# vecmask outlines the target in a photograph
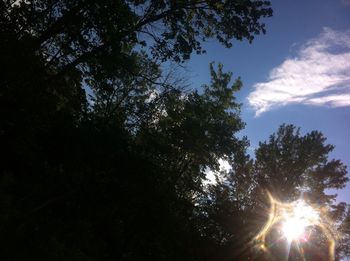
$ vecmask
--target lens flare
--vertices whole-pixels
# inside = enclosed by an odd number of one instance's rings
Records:
[[[286,239],[289,247],[293,241],[297,245],[301,255],[303,255],[303,250],[302,245],[308,240],[309,232],[314,228],[318,227],[328,242],[329,249],[328,250],[329,257],[328,258],[329,261],[334,261],[335,242],[338,237],[336,232],[331,225],[332,223],[327,217],[327,210],[309,205],[301,199],[291,203],[284,203],[277,200],[269,193],[268,194],[270,201],[270,208],[268,220],[262,229],[254,239],[255,245],[257,242],[257,248],[265,252],[269,252],[269,246],[267,245],[266,238],[272,229],[279,231],[282,237],[272,244],[275,245],[282,238]]]
[[[305,235],[305,231],[307,227],[317,225],[319,224],[319,214],[312,207],[308,205],[303,201],[299,200],[299,201],[292,203],[288,209],[290,211],[284,211],[285,213],[281,216],[282,222],[282,231],[284,236],[290,241],[302,239],[304,240],[306,239]]]
[[[283,225],[282,229],[285,236],[289,241],[295,240],[299,238],[304,234],[306,225],[300,220],[295,218],[290,218],[283,223]]]

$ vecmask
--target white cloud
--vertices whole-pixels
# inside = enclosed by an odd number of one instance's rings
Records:
[[[309,40],[299,51],[295,57],[288,58],[280,65],[270,71],[267,81],[257,83],[253,86],[254,90],[248,95],[248,101],[258,116],[262,113],[277,107],[285,106],[291,104],[302,104],[322,106],[339,107],[350,106],[350,31],[339,32],[328,28],[324,28],[321,34],[316,38]]]

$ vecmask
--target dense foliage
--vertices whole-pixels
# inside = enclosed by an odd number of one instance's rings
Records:
[[[346,168],[339,160],[328,160],[328,154],[335,148],[326,143],[326,138],[319,131],[314,131],[302,136],[299,129],[292,125],[281,125],[277,132],[270,136],[269,140],[259,144],[255,152],[255,159],[245,163],[243,169],[235,164],[231,172],[223,182],[210,186],[208,200],[203,204],[205,211],[209,213],[210,226],[204,226],[208,231],[208,235],[219,235],[217,244],[226,246],[227,251],[224,255],[245,260],[280,260],[286,257],[286,249],[280,246],[285,245],[280,235],[275,235],[271,232],[270,239],[270,248],[268,252],[260,251],[253,247],[252,240],[259,232],[268,218],[270,205],[268,193],[272,194],[278,200],[284,202],[292,202],[301,198],[309,204],[314,206],[321,207],[326,210],[324,214],[331,220],[332,231],[337,239],[336,258],[349,255],[349,237],[348,233],[349,225],[348,218],[350,207],[344,203],[335,203],[336,195],[329,195],[329,189],[338,189],[343,188],[348,180]],[[323,232],[317,230],[316,235],[305,247],[305,260],[328,260],[328,243]],[[290,248],[289,260],[304,260],[297,249]]]
[[[266,32],[260,18],[271,16],[272,12],[269,1],[246,0],[240,1],[168,1],[70,0],[18,1],[2,0],[0,4],[0,52],[1,56],[0,99],[0,239],[2,260],[241,260],[266,258],[265,253],[256,252],[252,239],[266,219],[266,189],[284,200],[293,200],[303,191],[310,201],[327,207],[342,234],[337,251],[339,257],[349,255],[350,209],[344,202],[335,206],[335,198],[326,194],[329,188],[343,188],[347,180],[345,166],[338,160],[328,160],[328,153],[334,148],[326,143],[322,133],[315,132],[302,136],[294,126],[284,125],[267,142],[259,144],[254,161],[246,154],[249,144],[246,138],[239,138],[234,135],[245,127],[240,117],[240,106],[233,97],[242,85],[240,79],[231,82],[231,73],[224,72],[222,65],[210,65],[211,83],[194,90],[188,89],[182,81],[163,70],[162,62],[169,61],[180,63],[190,58],[191,52],[202,53],[201,43],[213,37],[229,48],[233,39],[253,41],[254,35]],[[225,159],[232,165],[232,171],[221,174],[218,183],[206,186],[204,182],[207,171],[219,172],[219,159]]]

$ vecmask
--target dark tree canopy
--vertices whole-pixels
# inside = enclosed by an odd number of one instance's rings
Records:
[[[335,202],[336,195],[329,195],[329,189],[338,189],[343,188],[348,180],[346,166],[339,160],[329,159],[329,154],[335,147],[326,143],[326,139],[321,132],[313,131],[302,136],[299,129],[292,125],[281,125],[277,132],[270,136],[269,140],[261,143],[255,152],[255,159],[242,158],[244,164],[235,164],[224,182],[212,185],[209,190],[209,195],[203,210],[208,214],[210,223],[207,227],[206,235],[216,241],[218,248],[227,249],[228,252],[221,253],[225,256],[232,256],[233,259],[246,260],[284,260],[287,254],[285,244],[275,230],[268,235],[270,249],[266,252],[256,248],[259,244],[253,240],[268,218],[270,203],[267,191],[280,201],[288,203],[301,198],[309,204],[323,209],[327,214],[327,221],[331,223],[333,233],[337,236],[336,249],[336,260],[348,253],[349,234],[344,228],[349,226],[348,221],[349,204]],[[329,260],[328,251],[328,243],[323,232],[318,231],[315,238],[303,246],[305,254],[304,259],[297,248],[291,248],[288,260]],[[241,165],[246,168],[234,168]],[[208,260],[214,260],[215,254]]]
[[[269,260],[264,253],[257,252],[253,240],[266,220],[268,203],[264,193],[267,189],[282,200],[294,200],[302,192],[309,201],[326,207],[341,234],[337,246],[337,258],[349,255],[350,207],[345,203],[336,204],[335,197],[328,195],[328,188],[343,188],[347,180],[345,166],[338,160],[329,160],[328,155],[333,148],[321,133],[315,131],[302,136],[296,126],[284,125],[266,142],[259,144],[254,160],[247,154],[248,138],[237,135],[245,126],[239,115],[241,106],[234,97],[242,85],[240,79],[232,80],[232,74],[224,71],[222,65],[210,65],[211,82],[201,88],[190,89],[181,78],[165,71],[162,63],[168,61],[180,63],[190,58],[191,53],[203,54],[202,43],[213,38],[230,48],[233,40],[253,40],[254,36],[266,32],[261,19],[272,15],[269,1],[248,0],[232,1],[175,1],[67,0],[19,1],[1,0],[0,5],[0,53],[1,57],[0,98],[0,240],[2,260],[193,260]],[[205,185],[205,178],[209,169],[224,177],[215,184]],[[227,160],[233,169],[228,173],[220,172],[219,159]],[[321,236],[317,246],[324,246]]]
[[[214,37],[229,48],[233,39],[253,41],[254,35],[265,32],[264,24],[259,20],[263,17],[271,16],[272,12],[269,1],[255,1],[251,0],[237,1],[131,1],[112,0],[94,1],[89,0],[69,1],[52,0],[38,1],[18,1],[2,0],[1,5],[1,35],[7,37],[2,47],[13,48],[10,41],[19,40],[19,44],[24,44],[27,51],[39,53],[41,59],[45,60],[44,67],[56,75],[61,76],[77,68],[87,76],[94,77],[101,76],[117,78],[126,73],[134,75],[142,74],[138,59],[140,55],[139,50],[146,46],[152,58],[158,58],[163,61],[170,59],[180,62],[189,58],[192,52],[203,53],[201,42]]]
[[[278,132],[270,137],[268,142],[260,143],[260,147],[256,152],[256,161],[255,170],[258,183],[265,188],[273,192],[283,199],[284,195],[288,195],[288,198],[295,199],[302,193],[309,198],[322,204],[329,203],[335,198],[326,195],[327,189],[338,189],[343,188],[348,180],[346,168],[339,160],[328,160],[328,154],[335,148],[331,145],[326,143],[326,137],[321,133],[317,131],[311,132],[304,136],[300,136],[300,130],[291,125],[284,125],[279,128]],[[285,180],[284,184],[280,183]]]

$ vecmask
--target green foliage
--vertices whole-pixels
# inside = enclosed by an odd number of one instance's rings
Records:
[[[314,131],[304,136],[300,136],[299,129],[291,125],[284,125],[279,128],[278,132],[270,137],[269,142],[261,143],[259,148],[256,152],[256,160],[255,169],[257,180],[263,189],[271,190],[282,199],[286,196],[289,200],[296,199],[302,192],[306,195],[321,204],[330,203],[333,197],[325,194],[327,189],[336,189],[343,188],[348,180],[347,176],[346,167],[338,160],[328,160],[328,154],[335,148],[331,145],[325,144],[326,138],[319,131]]]
[[[208,223],[204,229],[206,236],[217,242],[218,249],[227,250],[223,255],[230,256],[234,259],[245,260],[249,258],[267,260],[282,260],[286,254],[281,246],[273,242],[282,242],[272,231],[269,237],[272,255],[265,256],[264,252],[255,251],[255,244],[253,240],[268,218],[270,203],[266,193],[269,192],[277,199],[283,202],[291,202],[301,198],[313,205],[323,209],[328,213],[329,220],[332,224],[333,233],[337,236],[337,258],[348,255],[348,242],[349,238],[347,229],[349,216],[349,204],[335,202],[336,195],[329,195],[329,189],[338,189],[343,188],[348,180],[346,168],[341,161],[327,158],[334,147],[326,143],[326,138],[319,131],[313,131],[302,136],[299,129],[292,125],[282,125],[275,134],[271,135],[268,141],[260,143],[255,152],[255,159],[250,161],[248,157],[241,157],[241,164],[236,163],[228,177],[223,182],[210,186],[202,211],[208,216]],[[306,260],[328,260],[327,243],[320,230],[316,238],[306,246]],[[299,260],[300,256],[297,249],[291,248],[289,260]],[[324,252],[317,252],[308,246],[324,249]],[[214,260],[215,255],[208,260]]]
[[[201,43],[213,37],[229,48],[233,39],[253,41],[254,35],[266,32],[260,18],[271,16],[270,1],[173,1],[71,0],[17,1],[2,0],[0,4],[0,46],[2,74],[0,78],[0,230],[1,260],[245,260],[257,256],[249,243],[265,220],[264,214],[257,211],[266,205],[261,192],[268,188],[286,200],[292,200],[302,191],[311,200],[330,208],[334,219],[344,233],[337,250],[339,256],[349,255],[349,207],[344,203],[335,206],[333,197],[326,194],[329,188],[342,188],[347,180],[345,167],[340,161],[327,159],[333,147],[325,144],[325,139],[321,133],[313,132],[303,137],[294,126],[284,126],[256,151],[256,159],[252,160],[247,154],[248,139],[234,136],[245,127],[240,117],[240,105],[233,96],[242,86],[240,79],[231,82],[231,73],[224,72],[221,63],[216,69],[210,64],[211,83],[196,90],[189,90],[183,82],[162,70],[161,62],[172,60],[179,63],[190,58],[191,52],[203,53]],[[208,170],[219,171],[218,159],[226,159],[232,166],[231,173],[222,173],[223,181],[206,187],[203,181]]]
[[[269,1],[254,1],[250,0],[240,1],[140,1],[105,0],[96,2],[91,0],[68,1],[62,0],[53,1],[49,0],[41,1],[20,1],[16,4],[8,0],[3,0],[2,5],[2,26],[6,26],[17,39],[25,39],[30,45],[30,50],[39,51],[43,58],[47,61],[46,66],[54,69],[57,74],[61,75],[77,67],[87,75],[102,74],[131,73],[138,74],[134,50],[138,50],[148,45],[153,57],[163,61],[172,59],[178,62],[189,59],[192,52],[203,53],[201,42],[211,38],[216,38],[226,46],[231,46],[231,39],[247,39],[251,42],[255,34],[265,33],[264,24],[259,21],[261,17],[267,17],[272,15]]]

